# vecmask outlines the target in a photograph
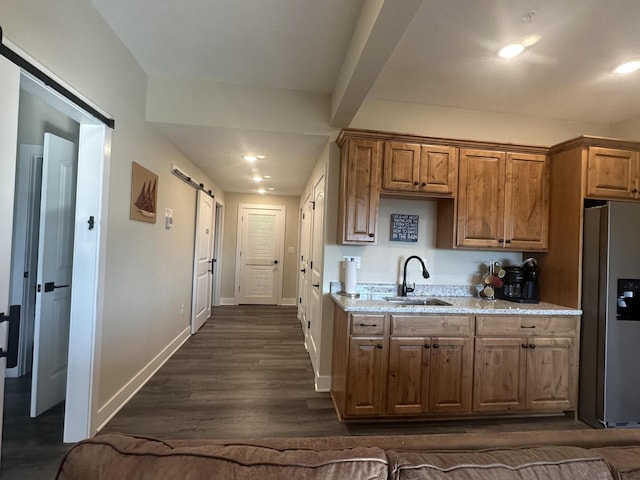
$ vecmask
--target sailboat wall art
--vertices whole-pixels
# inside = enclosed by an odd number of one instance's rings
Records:
[[[158,178],[157,175],[136,162],[132,162],[131,204],[130,207],[130,219],[150,223],[156,223]]]

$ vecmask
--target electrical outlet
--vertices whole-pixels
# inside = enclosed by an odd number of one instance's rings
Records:
[[[361,263],[361,257],[359,256],[343,256],[343,260],[346,261],[355,261],[356,263],[356,268],[359,269],[360,269]]]

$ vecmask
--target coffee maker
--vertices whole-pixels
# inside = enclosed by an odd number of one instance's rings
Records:
[[[523,262],[522,266],[504,266],[505,274],[503,280],[503,286],[495,290],[495,296],[500,299],[506,300],[519,303],[538,303],[539,294],[538,287],[538,281],[539,271],[537,261],[533,258],[529,258]]]

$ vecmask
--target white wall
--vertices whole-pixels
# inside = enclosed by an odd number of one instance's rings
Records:
[[[636,141],[640,140],[640,116],[632,118],[614,125],[612,128],[614,136],[618,138],[622,138],[628,140]]]
[[[0,4],[0,17],[4,36],[113,117],[117,123],[112,140],[109,192],[103,322],[100,368],[95,387],[103,420],[113,413],[123,399],[118,394],[142,381],[140,374],[170,343],[184,335],[188,328],[191,299],[192,258],[194,235],[195,191],[169,172],[173,162],[204,179],[205,175],[153,130],[145,120],[147,77],[135,60],[116,37],[88,1],[66,0],[3,0]],[[129,208],[132,160],[159,174],[158,211],[163,212],[165,207],[174,208],[174,228],[167,231],[161,218],[155,225],[129,220]],[[223,192],[211,182],[217,197]],[[186,312],[180,316],[179,309],[184,303]]]

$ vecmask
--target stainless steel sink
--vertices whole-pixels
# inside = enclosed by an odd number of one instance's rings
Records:
[[[394,297],[384,297],[384,300],[394,304],[401,305],[411,305],[434,306],[451,306],[451,304],[442,300],[437,298],[423,297],[408,297],[396,296]]]

